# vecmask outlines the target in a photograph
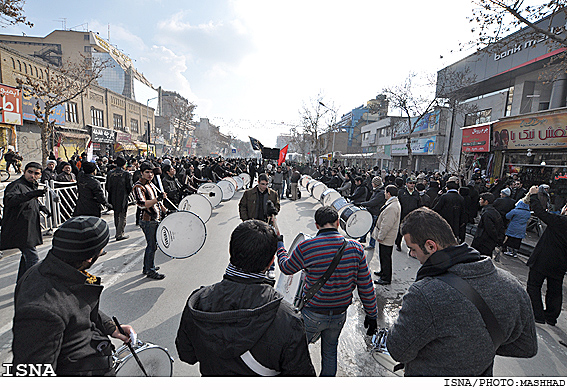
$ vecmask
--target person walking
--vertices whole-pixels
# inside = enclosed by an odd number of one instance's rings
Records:
[[[298,198],[298,190],[299,192],[298,184],[301,177],[301,176],[299,172],[296,167],[291,168],[293,173],[292,172],[290,179],[291,197],[292,201],[296,201]]]
[[[385,204],[381,207],[375,228],[372,234],[373,238],[379,243],[380,272],[373,272],[380,278],[373,283],[380,285],[390,285],[392,278],[392,258],[393,248],[398,233],[401,220],[401,207],[398,198],[398,188],[394,185],[388,185],[385,190]]]
[[[457,176],[450,177],[446,184],[447,192],[439,197],[436,204],[433,209],[445,219],[451,227],[456,238],[460,238],[462,229],[463,229],[467,222],[464,198],[458,193],[459,185]]]
[[[562,309],[562,288],[564,276],[567,271],[567,203],[561,210],[560,214],[556,214],[546,211],[538,199],[538,186],[532,186],[528,191],[530,210],[534,211],[534,215],[547,225],[546,229],[541,236],[527,262],[529,269],[527,285],[527,290],[531,301],[536,323],[555,325]],[[545,309],[542,300],[541,291],[544,281],[547,281],[545,301]]]
[[[278,213],[280,209],[280,203],[279,194],[272,189],[268,188],[269,179],[267,174],[263,173],[258,176],[258,184],[254,187],[245,191],[239,203],[239,214],[242,221],[245,221],[251,219],[257,219],[266,222],[268,221],[268,200],[272,201]]]
[[[527,224],[531,216],[530,207],[523,200],[519,200],[513,210],[509,211],[506,215],[507,220],[509,220],[508,226],[505,235],[505,239],[502,250],[504,254],[516,258],[518,257],[518,251],[520,248],[522,240],[526,235]]]
[[[372,188],[373,186],[372,194],[369,200],[361,203],[360,206],[365,207],[371,214],[373,219],[370,231],[370,240],[369,245],[364,250],[373,250],[375,247],[375,240],[373,236],[372,237],[372,232],[375,226],[382,207],[386,201],[385,193],[384,189],[382,185],[382,180],[380,176],[375,176],[372,180]],[[360,243],[366,243],[366,235],[359,239]]]
[[[83,215],[101,217],[101,211],[103,207],[110,209],[112,209],[112,205],[109,204],[106,198],[100,182],[93,176],[96,174],[96,164],[92,162],[84,162],[82,165],[82,170],[77,177],[78,197],[73,216],[79,216]]]
[[[398,197],[401,207],[401,221],[412,211],[420,207],[420,203],[421,199],[419,193],[415,188],[416,182],[415,178],[409,177],[406,180],[405,188],[399,188]],[[398,232],[395,242],[396,250],[401,252],[401,245],[402,237],[401,232]],[[400,182],[403,186],[403,179],[397,178],[401,180]]]
[[[493,207],[494,195],[488,192],[485,192],[480,195],[479,205],[483,208],[474,238],[471,244],[472,247],[480,252],[480,254],[491,257],[496,246],[502,244],[504,233],[504,225],[500,213]]]
[[[281,239],[278,243],[278,264],[282,274],[291,275],[301,271],[305,271],[305,281],[302,291],[302,297],[311,289],[315,282],[324,275],[340,248],[344,245],[344,251],[335,269],[327,280],[304,305],[301,312],[305,325],[308,341],[313,344],[321,337],[321,350],[322,368],[319,376],[335,376],[337,369],[337,347],[339,337],[346,320],[346,311],[352,302],[353,296],[352,292],[356,288],[366,314],[364,323],[369,336],[377,331],[377,314],[376,297],[364,251],[360,243],[354,240],[347,240],[338,232],[339,220],[337,211],[329,206],[323,206],[315,211],[315,224],[318,230],[316,237],[300,242],[289,257]],[[281,235],[275,222],[274,226],[277,236]]]
[[[106,189],[108,193],[108,200],[114,211],[114,222],[116,230],[115,235],[115,240],[118,241],[124,240],[129,238],[129,236],[124,234],[126,224],[126,220],[128,208],[128,199],[133,187],[132,176],[125,168],[127,162],[123,157],[119,156],[115,160],[117,167],[108,172],[106,183]]]

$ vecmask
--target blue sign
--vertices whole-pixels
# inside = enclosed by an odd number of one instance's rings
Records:
[[[22,105],[23,119],[31,121],[35,121],[37,118],[39,122],[42,122],[42,119],[36,117],[34,112],[34,108],[39,100],[40,105],[40,109],[43,111],[45,105],[43,101],[35,97],[27,96],[24,95]],[[53,113],[49,117],[49,121],[55,121],[56,124],[61,125],[65,125],[65,109],[64,105],[59,105],[53,108]]]

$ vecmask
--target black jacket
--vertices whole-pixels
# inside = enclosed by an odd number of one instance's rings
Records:
[[[400,203],[401,207],[401,221],[406,216],[412,211],[420,207],[421,205],[421,199],[418,191],[414,189],[413,193],[410,194],[407,188],[401,188],[398,194],[398,199]]]
[[[301,315],[276,291],[262,279],[242,279],[225,275],[224,280],[211,286],[202,287],[191,294],[183,312],[175,343],[180,359],[190,364],[200,363],[199,367],[202,376],[252,376],[256,374],[241,360],[241,355],[249,351],[256,360],[265,367],[279,372],[283,376],[314,376],[315,372],[310,358],[305,331]]]
[[[530,209],[534,212],[535,216],[544,222],[547,226],[536,245],[527,263],[529,267],[536,270],[549,277],[556,279],[562,279],[567,270],[567,216],[550,213],[546,211],[538,200],[538,194],[530,195]]]
[[[132,175],[121,167],[117,167],[109,172],[106,179],[106,189],[108,193],[108,201],[113,207],[113,209],[118,211],[127,209],[128,205],[128,198],[133,188]]]
[[[30,269],[20,280],[15,290],[15,311],[13,327],[13,364],[34,363],[51,364],[57,375],[103,375],[112,374],[113,370],[108,363],[112,348],[108,335],[112,334],[116,329],[111,319],[99,311],[99,300],[103,288],[100,284],[100,278],[90,278],[48,252],[46,259]]]
[[[101,217],[101,212],[102,206],[109,204],[106,199],[100,182],[91,174],[86,174],[81,171],[77,177],[78,193],[78,197],[73,216],[82,216],[80,215]]]
[[[506,223],[507,219],[506,218],[506,214],[515,208],[515,204],[516,202],[510,197],[501,197],[497,199],[496,199],[493,204],[495,209],[500,212],[502,218],[505,223]]]
[[[5,190],[3,199],[4,205],[1,234],[1,242],[0,249],[23,248],[28,248],[43,244],[40,222],[40,209],[44,209],[45,206],[41,206],[37,198],[37,184],[29,183],[23,176],[8,185]]]
[[[167,199],[177,206],[180,202],[182,198],[183,192],[183,187],[176,177],[170,177],[167,173],[162,176],[162,183],[164,191],[167,195]],[[165,205],[168,209],[172,210],[176,209],[167,201],[165,201]]]
[[[373,215],[378,216],[382,207],[386,203],[384,188],[382,187],[378,187],[373,189],[372,194],[369,201],[363,202],[359,205],[365,207]]]
[[[364,184],[360,184],[362,185],[357,186],[354,191],[352,195],[349,197],[353,204],[358,206],[359,205],[367,200],[367,192],[368,190]]]
[[[471,244],[472,247],[478,250],[482,253],[488,253],[493,251],[496,246],[501,244],[504,236],[504,225],[500,214],[491,203],[483,208],[475,236]]]
[[[455,190],[449,190],[448,192],[440,196],[433,210],[440,214],[448,223],[450,226],[456,238],[460,237],[460,228],[467,222],[467,218],[465,210],[464,198]]]

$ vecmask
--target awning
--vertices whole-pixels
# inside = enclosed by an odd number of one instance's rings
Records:
[[[122,150],[134,151],[138,150],[136,145],[135,145],[131,142],[125,142],[123,143],[116,143],[115,146],[115,151],[124,151]]]
[[[132,141],[133,145],[135,146],[137,150],[147,151],[148,148],[146,143],[142,143],[134,141]]]

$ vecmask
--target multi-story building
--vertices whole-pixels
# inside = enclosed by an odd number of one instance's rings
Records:
[[[221,133],[219,127],[211,124],[208,118],[200,118],[199,122],[195,123],[196,154],[200,156],[230,156],[232,149],[230,144],[231,140],[230,136],[225,135]]]
[[[195,126],[191,124],[192,120],[194,105],[178,93],[174,91],[164,91],[160,88],[158,89],[159,103],[159,116],[156,117],[156,125],[163,138],[164,149],[156,151],[160,154],[170,154],[178,156],[195,154],[194,141],[194,136]]]
[[[460,160],[460,165],[470,172],[478,166],[490,180],[510,176],[518,176],[526,186],[545,183],[550,185],[555,208],[563,205],[567,196],[567,74],[565,70],[565,55],[567,48],[556,45],[550,40],[529,28],[525,28],[505,38],[498,43],[477,52],[439,71],[437,95],[441,97],[458,96],[462,104],[470,107],[466,110],[456,110],[451,114],[456,118],[450,129],[450,154]],[[553,16],[542,19],[535,25],[545,30],[549,30],[562,37],[567,36],[565,14],[561,12]],[[475,81],[467,85],[452,85],[445,81],[460,73]]]

